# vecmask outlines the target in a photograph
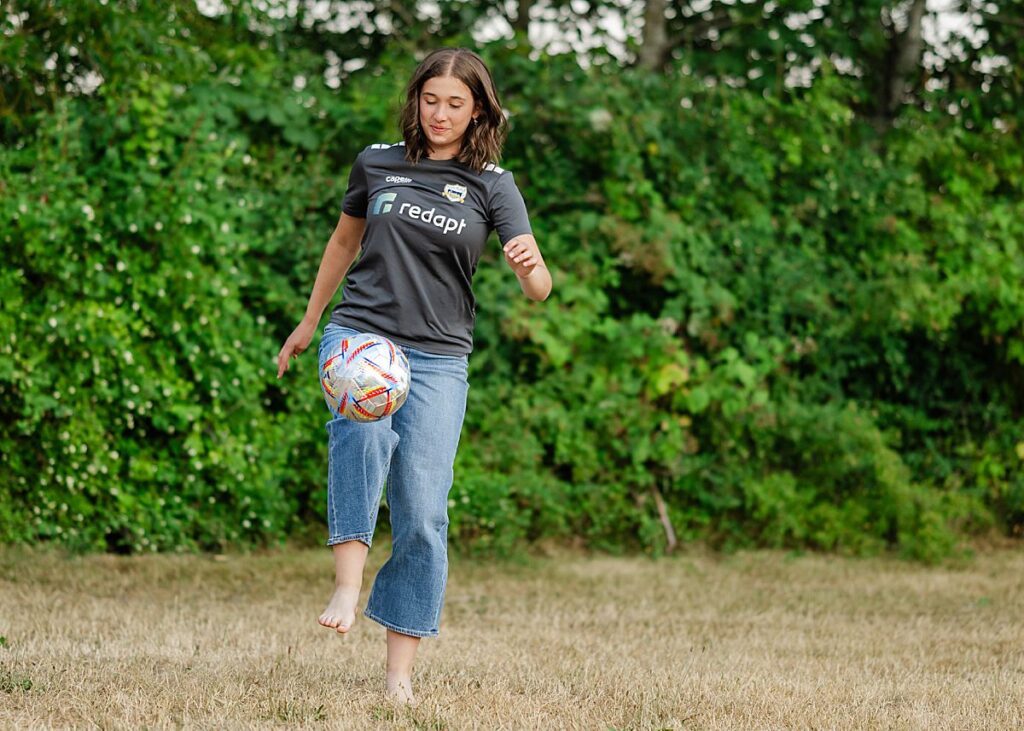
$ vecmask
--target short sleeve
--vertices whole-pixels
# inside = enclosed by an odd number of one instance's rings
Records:
[[[524,200],[514,181],[512,173],[506,171],[500,174],[492,189],[489,202],[489,215],[492,226],[497,231],[499,239],[502,245],[519,235],[526,234],[533,234]]]
[[[363,158],[365,153],[365,149],[356,158],[350,171],[347,190],[343,200],[343,212],[351,217],[365,218],[367,214],[367,204],[368,188],[365,168]]]

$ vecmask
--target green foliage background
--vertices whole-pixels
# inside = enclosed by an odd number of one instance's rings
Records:
[[[655,504],[661,496],[679,538],[722,546],[806,547],[856,553],[893,549],[926,560],[951,554],[971,535],[995,531],[1018,536],[1024,524],[1022,377],[1024,358],[1024,159],[1016,120],[947,115],[941,92],[884,128],[859,112],[863,89],[826,65],[810,89],[710,87],[683,73],[655,73],[600,63],[584,70],[573,56],[532,55],[523,43],[483,46],[513,123],[503,164],[515,172],[555,281],[554,295],[543,305],[526,301],[493,245],[477,271],[478,321],[469,409],[451,497],[451,540],[466,551],[504,553],[540,539],[572,540],[605,550],[664,551],[665,533]],[[398,44],[329,89],[319,52],[252,39],[232,14],[215,21],[172,3],[171,19],[82,3],[65,25],[104,28],[81,47],[101,61],[105,81],[91,95],[52,90],[3,117],[0,180],[0,542],[53,541],[82,550],[192,550],[279,542],[321,520],[327,456],[313,345],[284,380],[274,379],[274,356],[303,310],[325,244],[339,213],[350,163],[366,143],[398,140],[394,112],[415,59]],[[28,78],[48,49],[39,38],[0,46],[0,63]]]

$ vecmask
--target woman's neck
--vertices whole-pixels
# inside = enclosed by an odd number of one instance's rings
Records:
[[[428,148],[427,158],[433,160],[440,161],[453,159],[457,157],[460,151],[460,148],[451,146],[440,148]]]

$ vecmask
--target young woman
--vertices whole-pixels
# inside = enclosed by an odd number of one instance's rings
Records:
[[[339,222],[326,247],[304,317],[278,353],[278,378],[288,369],[290,359],[307,349],[324,310],[347,272],[342,301],[333,310],[320,344],[320,363],[343,337],[359,332],[381,333],[402,347],[411,362],[411,389],[407,400],[398,412],[378,422],[358,423],[334,416],[328,423],[328,525],[336,572],[335,591],[318,622],[343,634],[353,625],[366,557],[372,539],[382,487],[386,483],[393,539],[392,554],[376,576],[364,614],[387,628],[386,690],[398,701],[413,702],[411,671],[420,637],[437,636],[447,577],[447,502],[468,390],[466,377],[475,313],[472,278],[491,231],[496,229],[506,259],[527,298],[543,301],[551,291],[551,279],[533,235],[525,205],[511,173],[496,165],[507,126],[490,73],[480,58],[467,49],[441,49],[430,54],[413,73],[400,119],[404,142],[369,145],[355,158]]]

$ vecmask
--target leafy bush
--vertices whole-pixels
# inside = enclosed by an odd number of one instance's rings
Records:
[[[512,117],[504,165],[515,171],[556,284],[551,301],[527,303],[492,244],[477,272],[478,320],[470,403],[450,501],[452,543],[469,551],[506,552],[541,538],[576,540],[607,550],[665,550],[659,496],[681,540],[705,539],[724,548],[758,545],[867,553],[893,548],[916,558],[935,559],[957,550],[964,536],[997,527],[1016,536],[1024,523],[1020,430],[1024,297],[1022,157],[1010,134],[990,126],[968,131],[938,116],[913,111],[883,135],[853,113],[853,91],[828,72],[809,90],[767,96],[632,70],[583,69],[565,55],[531,59],[520,49],[494,44],[485,49]],[[324,498],[326,413],[307,354],[283,382],[273,378],[276,351],[303,311],[322,249],[337,217],[350,162],[365,143],[396,138],[393,113],[410,65],[397,53],[348,75],[336,91],[320,82],[320,58],[301,52],[282,54],[198,27],[195,41],[163,40],[181,50],[174,61],[154,63],[138,41],[140,72],[121,71],[91,95],[67,95],[1,129],[10,143],[0,148],[0,219],[6,266],[0,274],[0,541],[54,541],[84,549],[129,551],[210,548],[280,541],[321,516]],[[119,32],[143,33],[136,16]]]

